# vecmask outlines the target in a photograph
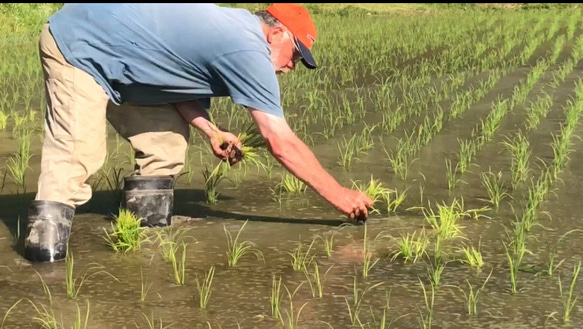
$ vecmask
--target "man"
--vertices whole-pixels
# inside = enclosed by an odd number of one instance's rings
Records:
[[[171,181],[183,169],[190,124],[207,135],[215,156],[235,163],[240,160],[240,153],[233,151],[242,144],[233,133],[220,130],[210,120],[207,112],[212,97],[227,96],[247,109],[273,156],[289,171],[304,182],[342,213],[354,218],[366,219],[372,200],[363,193],[343,187],[323,169],[309,148],[297,137],[286,123],[280,103],[280,93],[276,75],[293,70],[299,59],[308,68],[316,68],[316,63],[310,52],[317,35],[315,26],[309,14],[303,7],[293,4],[275,4],[254,15],[244,9],[224,8],[211,4],[68,4],[48,19],[40,37],[39,46],[44,75],[47,104],[45,131],[37,196],[30,206],[24,256],[34,262],[56,261],[64,258],[75,208],[91,199],[91,189],[86,180],[102,167],[106,153],[106,119],[130,142],[135,152],[137,182],[125,182],[126,203],[150,226],[168,226],[172,206]]]

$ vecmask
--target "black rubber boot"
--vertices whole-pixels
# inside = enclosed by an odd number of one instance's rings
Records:
[[[141,226],[156,227],[162,227],[171,225],[174,197],[174,179],[170,176],[133,176],[124,178],[125,208],[129,210],[139,217],[144,219]]]
[[[24,244],[24,257],[31,262],[53,262],[62,260],[66,257],[67,247],[75,211],[74,207],[63,203],[54,201],[35,200],[30,203],[29,210],[27,228],[27,233]]]

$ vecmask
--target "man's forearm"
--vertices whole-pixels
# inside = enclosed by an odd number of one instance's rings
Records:
[[[322,166],[308,146],[295,135],[286,139],[277,139],[270,144],[271,151],[274,157],[290,172],[303,181],[326,200],[331,202],[334,192],[339,190],[341,186]]]
[[[211,121],[206,109],[200,106],[197,101],[190,101],[186,102],[176,103],[175,106],[178,111],[184,119],[186,121],[191,125],[195,127],[205,134],[209,138],[218,132],[218,128]]]

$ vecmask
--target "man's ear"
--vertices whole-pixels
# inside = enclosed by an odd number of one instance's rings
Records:
[[[267,40],[269,44],[274,43],[272,42],[277,42],[283,38],[284,36],[285,29],[280,26],[270,27],[268,34],[267,35]]]

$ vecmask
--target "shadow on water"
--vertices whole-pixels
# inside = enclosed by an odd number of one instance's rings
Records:
[[[202,218],[208,220],[225,219],[247,221],[296,224],[310,225],[339,226],[349,223],[345,220],[303,218],[299,217],[295,218],[238,213],[217,209],[205,204],[205,194],[203,190],[191,189],[174,189],[174,216],[182,216],[194,218]],[[12,247],[15,251],[22,255],[23,247],[23,240],[28,212],[28,206],[35,197],[35,193],[27,193],[25,194],[0,195],[0,204],[7,206],[0,207],[0,221],[6,225],[12,236],[20,236],[18,243]],[[76,215],[88,213],[102,215],[103,221],[111,221],[118,212],[121,202],[120,193],[116,191],[96,191],[90,201],[76,209]],[[233,198],[222,196],[222,202]]]

